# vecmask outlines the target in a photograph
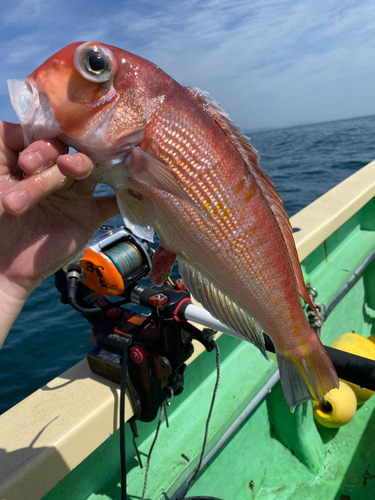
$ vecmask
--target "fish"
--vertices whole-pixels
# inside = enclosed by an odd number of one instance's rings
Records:
[[[339,386],[337,374],[320,340],[306,318],[300,298],[314,308],[305,285],[289,220],[281,198],[269,176],[261,169],[257,152],[216,101],[207,93],[195,87],[184,87],[150,61],[122,49],[94,41],[71,43],[49,58],[24,80],[9,80],[8,85],[12,104],[20,120],[26,145],[38,139],[58,138],[67,145],[89,156],[95,162],[96,181],[106,183],[114,189],[125,225],[137,236],[151,241],[156,230],[160,243],[153,257],[150,278],[157,286],[163,284],[177,258],[180,274],[193,297],[216,318],[238,333],[240,337],[254,344],[266,356],[263,332],[270,336],[274,344],[285,398],[290,407],[312,399],[321,401],[328,391]]]

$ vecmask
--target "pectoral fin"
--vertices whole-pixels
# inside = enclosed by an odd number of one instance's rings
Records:
[[[154,229],[150,226],[143,226],[135,222],[136,218],[135,214],[139,211],[139,203],[137,204],[129,194],[127,190],[116,190],[116,200],[122,216],[126,228],[130,230],[134,235],[142,239],[152,242],[154,241]]]
[[[171,168],[167,165],[141,149],[137,147],[133,149],[131,154],[126,158],[125,162],[127,169],[127,173],[130,177],[139,182],[166,192],[172,195],[182,201],[188,204],[196,210],[201,212],[199,208],[181,186],[178,181]]]

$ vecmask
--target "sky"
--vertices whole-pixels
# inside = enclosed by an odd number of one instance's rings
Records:
[[[155,63],[182,85],[198,87],[211,93],[242,130],[247,131],[263,128],[277,128],[306,123],[313,123],[375,114],[374,86],[375,82],[375,2],[371,0],[364,1],[332,0],[177,0],[135,0],[131,1],[111,0],[0,0],[0,38],[3,60],[0,76],[0,120],[18,121],[10,105],[6,81],[13,78],[24,78],[51,55],[64,46],[75,41],[97,41],[114,45],[135,53]]]

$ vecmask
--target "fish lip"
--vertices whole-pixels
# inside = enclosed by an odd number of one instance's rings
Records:
[[[10,98],[12,106],[15,111],[20,122],[21,126],[26,125],[32,122],[35,116],[36,112],[37,101],[39,101],[38,96],[38,92],[35,86],[26,79],[12,79],[7,81]]]
[[[28,78],[19,80],[15,79],[7,81],[12,107],[16,113],[22,128],[24,138],[25,146],[36,140],[43,139],[53,139],[61,134],[61,130],[59,125],[55,118],[52,106],[46,94],[40,91]]]

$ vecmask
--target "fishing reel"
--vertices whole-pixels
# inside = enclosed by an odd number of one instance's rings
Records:
[[[69,271],[76,269],[78,264],[81,268],[79,280],[92,290],[107,296],[120,296],[124,294],[126,287],[147,275],[151,268],[151,262],[152,252],[147,241],[139,239],[134,236],[123,227],[102,226],[77,260],[65,266],[69,277]]]
[[[204,344],[207,350],[213,350],[210,340],[214,337],[203,333],[185,321],[178,319],[176,311],[190,302],[190,296],[181,279],[158,288],[145,286],[137,281],[149,274],[153,252],[146,241],[138,239],[123,227],[118,228],[103,226],[95,235],[81,255],[55,274],[56,287],[61,292],[61,301],[70,305],[79,312],[91,323],[93,336],[91,341],[97,345],[87,356],[89,366],[93,372],[117,383],[121,381],[121,366],[126,362],[127,382],[134,408],[134,420],[150,421],[154,420],[161,405],[184,390],[185,361],[193,354],[192,339],[196,338]],[[148,309],[148,314],[122,307],[131,302]],[[123,297],[121,301],[113,302],[108,297]]]

